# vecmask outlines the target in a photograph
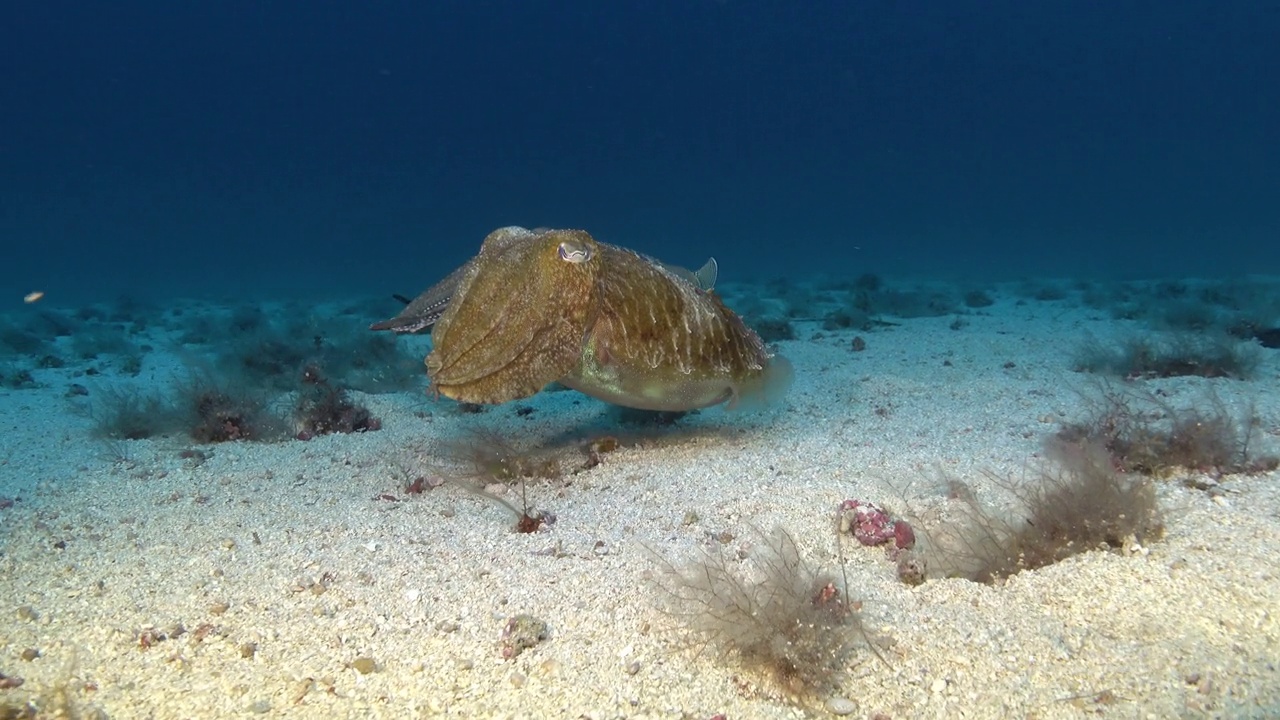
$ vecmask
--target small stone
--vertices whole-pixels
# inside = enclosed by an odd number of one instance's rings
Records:
[[[22,677],[15,676],[11,676],[0,673],[0,690],[4,690],[15,689],[22,686],[25,682]]]
[[[315,686],[315,681],[311,678],[305,678],[293,684],[289,696],[290,700],[293,705],[301,703],[305,697]]]
[[[366,656],[361,656],[350,662],[350,667],[354,669],[362,675],[367,675],[373,672],[377,669],[377,663],[372,657]]]
[[[35,648],[25,648],[21,654],[21,659],[29,662],[34,660],[42,655],[39,650]]]
[[[439,632],[447,634],[457,631],[459,627],[458,623],[450,620],[442,620],[436,624],[436,628]]]
[[[683,517],[682,524],[686,526],[690,526],[696,524],[699,520],[698,514],[692,510],[688,510]]]
[[[937,678],[931,683],[930,690],[934,693],[941,693],[946,690],[948,683],[944,678]]]
[[[256,653],[257,647],[256,643],[250,643],[244,643],[239,646],[239,651],[242,658],[249,659],[254,657]]]
[[[911,553],[905,553],[898,559],[897,572],[899,580],[905,584],[912,586],[917,586],[923,584],[928,576],[924,558]]]
[[[625,672],[629,675],[636,675],[639,671],[641,667],[640,663],[637,661],[632,661],[625,666]]]
[[[857,707],[853,701],[844,697],[832,697],[827,700],[826,705],[826,709],[831,713],[838,716],[842,716],[849,715],[856,711]]]
[[[615,451],[620,447],[621,443],[617,437],[610,435],[606,435],[598,438],[591,443],[591,448],[599,453],[610,453]]]
[[[271,712],[271,702],[267,699],[262,699],[254,702],[248,708],[251,713],[260,714],[265,714]]]
[[[520,688],[524,686],[527,680],[526,676],[523,674],[518,672],[514,672],[509,676],[509,680],[512,686],[516,688]]]
[[[16,609],[16,615],[19,620],[30,621],[34,621],[39,618],[39,614],[31,605],[23,605]]]
[[[225,613],[230,608],[229,603],[222,601],[217,601],[210,605],[209,611],[212,615],[219,616]]]
[[[501,654],[504,659],[513,659],[526,649],[532,648],[548,637],[548,627],[545,622],[531,615],[525,614],[520,614],[511,617],[504,628],[501,637]]]

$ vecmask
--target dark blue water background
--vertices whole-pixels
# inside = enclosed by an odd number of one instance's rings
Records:
[[[1129,2],[725,0],[571,2],[401,1],[53,2],[8,3],[0,29],[0,288],[15,296],[39,288],[52,300],[142,295],[272,296],[280,294],[415,293],[474,252],[485,232],[505,224],[583,227],[599,237],[690,266],[716,254],[725,279],[867,272],[968,277],[1214,275],[1277,271],[1280,256],[1280,2]]]

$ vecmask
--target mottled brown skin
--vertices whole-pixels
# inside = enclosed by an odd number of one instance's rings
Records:
[[[704,292],[655,263],[631,251],[618,247],[602,244],[603,266],[609,270],[601,275],[597,298],[599,313],[583,343],[581,361],[561,383],[608,402],[650,410],[689,410],[728,402],[743,385],[763,373],[770,357],[759,337],[712,293]]]
[[[526,231],[505,228],[490,234],[459,284],[447,310],[435,324],[432,334],[433,349],[425,361],[433,388],[441,394],[465,402],[495,404],[530,396],[573,370],[580,360],[583,339],[595,315],[595,298],[600,265],[597,243],[582,231],[535,235]],[[591,256],[586,262],[570,263],[559,257],[562,245],[582,246]]]
[[[790,381],[790,365],[768,353],[759,337],[714,295],[655,261],[625,249],[596,241],[580,230],[527,231],[521,228],[503,228],[488,235],[478,256],[422,296],[433,300],[419,305],[425,311],[417,315],[411,310],[374,328],[411,332],[424,326],[427,304],[439,307],[439,297],[448,297],[448,307],[434,320],[433,349],[426,361],[433,388],[441,394],[465,402],[495,404],[531,396],[554,380],[609,403],[650,410],[687,410],[783,393]]]

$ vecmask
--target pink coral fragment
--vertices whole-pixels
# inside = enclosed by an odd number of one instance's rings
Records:
[[[915,537],[914,532],[909,523],[904,520],[896,520],[893,525],[893,535],[895,547],[900,550],[911,549],[915,543]]]
[[[891,522],[889,514],[882,508],[869,502],[852,499],[840,503],[840,528],[842,532],[851,532],[860,543],[866,546],[880,545],[895,537],[895,524]]]

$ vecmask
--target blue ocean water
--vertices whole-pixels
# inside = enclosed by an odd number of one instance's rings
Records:
[[[472,254],[487,231],[509,224],[586,228],[599,238],[693,267],[715,254],[725,279],[878,273],[953,277],[1221,275],[1274,271],[1280,258],[1280,5],[1273,2],[880,2],[735,0],[674,2],[157,2],[86,3],[58,0],[7,7],[0,88],[0,284],[10,296],[43,289],[50,301],[90,301],[118,296],[270,296],[419,290]]]

